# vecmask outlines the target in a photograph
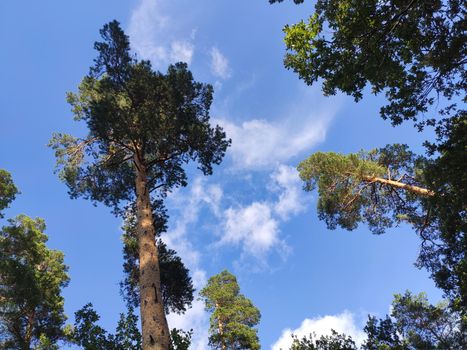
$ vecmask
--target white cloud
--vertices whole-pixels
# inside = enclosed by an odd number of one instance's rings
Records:
[[[156,0],[141,0],[140,4],[132,13],[129,25],[129,34],[132,47],[142,58],[151,60],[156,64],[162,61],[166,61],[168,57],[167,48],[159,44],[156,37],[159,32],[164,31],[167,27],[170,19],[160,11],[160,3]]]
[[[194,47],[193,43],[195,30],[191,29],[180,28],[179,23],[172,20],[171,16],[167,15],[164,6],[164,2],[159,0],[141,0],[139,4],[133,11],[130,20],[128,30],[132,47],[141,58],[150,60],[156,68],[163,69],[170,63],[174,63],[180,61],[191,63],[194,52]]]
[[[222,54],[218,48],[214,47],[213,47],[210,52],[211,58],[211,71],[214,76],[224,79],[226,79],[230,78],[231,74],[231,70],[230,68],[228,59]]]
[[[280,337],[271,347],[272,350],[287,350],[290,348],[292,341],[292,334],[300,338],[314,334],[318,338],[322,335],[330,335],[332,329],[339,333],[343,333],[351,337],[357,344],[361,344],[365,338],[365,334],[356,324],[353,314],[345,310],[343,313],[336,315],[330,315],[308,319],[304,319],[299,328],[293,329],[288,328],[283,330]]]
[[[263,256],[274,246],[280,243],[278,236],[279,232],[279,224],[277,220],[273,218],[270,206],[268,203],[254,202],[248,206],[236,208],[230,208],[225,211],[225,233],[220,242],[222,244],[230,243],[235,244],[242,243],[244,251],[254,256]]]
[[[257,119],[248,120],[238,125],[230,121],[224,120],[216,120],[216,123],[221,125],[232,140],[232,145],[229,150],[228,154],[230,154],[233,160],[235,169],[261,169],[273,167],[278,163],[285,162],[304,151],[308,150],[325,139],[328,122],[327,118],[321,118],[312,122],[303,121],[298,123],[285,120],[280,123]]]
[[[232,139],[232,144],[227,153],[233,161],[233,168],[239,170],[262,170],[274,168],[278,163],[285,163],[305,152],[311,152],[312,148],[325,140],[327,130],[333,118],[336,114],[340,106],[339,98],[334,99],[334,103],[330,105],[323,100],[321,91],[317,88],[299,87],[297,91],[297,97],[289,102],[285,110],[276,112],[268,120],[256,118],[249,119],[239,122],[223,116],[213,120],[213,124],[220,124],[224,129],[228,137]],[[223,113],[228,116],[228,111]]]
[[[305,209],[300,182],[297,171],[292,167],[280,163],[270,176],[271,182],[266,188],[277,194],[277,200],[269,201],[254,201],[248,205],[231,207],[224,211],[223,216],[223,235],[218,243],[221,245],[230,244],[242,246],[243,254],[243,258],[247,255],[255,257],[261,262],[267,254],[273,250],[278,251],[283,258],[290,250],[286,243],[280,238],[280,224],[288,220],[291,215],[297,215]]]
[[[181,61],[186,63],[191,64],[192,59],[194,51],[194,45],[186,41],[175,41],[171,43],[171,54],[170,54],[172,61],[177,62]]]
[[[281,164],[271,175],[271,179],[273,180],[273,185],[271,186],[274,191],[280,191],[279,200],[275,203],[274,208],[275,212],[284,220],[288,219],[291,214],[296,215],[305,210],[305,205],[301,182],[299,178],[298,172],[295,168]]]

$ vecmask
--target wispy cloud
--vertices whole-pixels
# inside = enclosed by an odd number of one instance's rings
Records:
[[[210,52],[211,58],[211,71],[214,76],[223,79],[227,79],[231,77],[231,70],[228,59],[222,53],[217,47],[212,47]]]
[[[170,53],[172,61],[177,62],[181,61],[189,64],[191,63],[194,51],[194,46],[192,43],[185,41],[173,41],[171,44],[171,53]]]
[[[128,30],[132,47],[141,58],[151,60],[155,67],[159,69],[164,69],[167,64],[182,61],[190,64],[193,57],[195,48],[193,43],[194,35],[194,30],[190,29],[183,33],[185,29],[179,28],[179,22],[173,20],[171,16],[164,11],[164,2],[160,0],[141,0],[139,4],[133,11],[130,20]]]
[[[298,88],[296,98],[288,102],[283,112],[275,112],[268,120],[255,118],[244,120],[240,122],[228,117],[219,117],[212,122],[221,125],[232,140],[232,144],[228,152],[232,160],[234,169],[246,171],[251,170],[265,170],[274,168],[280,163],[287,163],[295,157],[305,152],[309,152],[320,143],[325,140],[327,131],[340,106],[339,99],[336,99],[333,105],[323,103],[320,90]]]
[[[302,183],[299,178],[298,171],[293,167],[281,164],[271,175],[271,179],[273,180],[273,184],[271,187],[273,191],[280,192],[279,199],[275,204],[274,207],[275,212],[280,216],[282,220],[287,220],[290,215],[296,215],[305,210],[305,204],[302,187]]]
[[[343,313],[336,315],[328,315],[304,320],[298,328],[294,329],[288,328],[283,330],[280,337],[271,347],[272,350],[289,350],[292,343],[292,334],[300,338],[313,334],[318,338],[322,335],[330,335],[332,329],[339,333],[343,333],[352,337],[357,344],[361,344],[365,338],[365,334],[359,327],[356,322],[353,314],[345,310]]]
[[[309,149],[324,140],[329,119],[323,118],[308,123],[304,117],[304,121],[297,123],[292,123],[289,119],[282,122],[274,122],[258,119],[254,119],[243,122],[239,124],[226,120],[218,120],[217,122],[222,125],[228,135],[232,140],[232,145],[229,151],[234,163],[234,167],[238,169],[252,169],[250,170],[269,168],[274,166],[278,163],[285,162],[304,151]]]
[[[176,220],[173,228],[170,229],[161,236],[167,244],[178,252],[183,259],[192,266],[198,267],[199,261],[199,253],[191,244],[186,235],[189,226],[194,224],[198,221],[199,213],[203,206],[208,206],[215,215],[220,212],[220,202],[223,195],[223,191],[218,184],[207,184],[205,179],[199,177],[194,179],[193,183],[188,194],[180,195],[179,191],[171,194],[169,198],[171,206],[179,212],[179,216],[175,216]]]

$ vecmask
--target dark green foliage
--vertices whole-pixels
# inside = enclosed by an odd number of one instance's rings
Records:
[[[448,302],[442,302],[437,305],[433,305],[429,304],[425,294],[413,295],[408,291],[403,295],[395,295],[391,316],[380,320],[370,317],[365,328],[365,331],[368,337],[363,346],[364,350],[381,350],[385,349],[402,350],[431,349],[455,350],[467,347],[467,335],[462,330],[460,313],[450,308]]]
[[[353,96],[357,100],[362,99],[364,87],[370,85],[374,94],[384,93],[389,103],[381,108],[381,117],[390,119],[393,124],[399,124],[404,120],[413,120],[420,129],[427,125],[436,125],[437,142],[427,143],[430,159],[426,159],[422,167],[425,186],[435,192],[434,196],[420,198],[412,210],[419,209],[427,220],[411,220],[421,236],[423,242],[418,264],[428,268],[437,284],[460,309],[467,309],[467,264],[465,256],[467,249],[466,191],[467,185],[467,118],[464,110],[466,77],[465,1],[356,1],[319,0],[316,4],[314,13],[307,23],[303,22],[285,28],[285,39],[288,51],[285,60],[286,67],[295,71],[310,86],[320,78],[323,83],[323,90],[326,95],[333,95],[339,90]],[[360,216],[346,216],[338,223],[348,227],[360,220]],[[427,118],[427,114],[434,103],[440,116]],[[398,206],[392,206],[388,211],[398,215]],[[376,221],[384,226],[385,222],[377,214]],[[392,204],[396,204],[390,197],[386,196]],[[382,203],[389,203],[382,196]],[[330,203],[323,199],[324,206]],[[341,219],[334,214],[332,218]],[[366,221],[372,224],[367,216]]]
[[[137,326],[138,318],[134,313],[133,309],[129,308],[126,315],[121,314],[115,335],[110,334],[97,324],[100,318],[96,311],[92,308],[92,304],[88,304],[75,313],[75,324],[72,338],[73,342],[85,350],[141,350],[141,335]]]
[[[117,326],[116,333],[114,337],[115,346],[116,350],[142,350],[141,341],[141,334],[138,327],[138,316],[134,313],[134,309],[131,307],[129,307],[126,314],[120,314],[120,318]]]
[[[448,293],[448,297],[456,302],[458,309],[467,311],[467,261],[466,257],[467,247],[467,206],[466,202],[467,196],[467,119],[454,119],[445,127],[438,129],[438,134],[442,135],[443,142],[427,144],[430,152],[439,154],[438,158],[426,162],[423,173],[426,180],[437,195],[423,199],[424,205],[430,213],[431,220],[434,224],[426,227],[423,237],[424,241],[424,247],[419,258],[419,265],[428,267],[433,274],[438,286]],[[435,244],[435,239],[427,239],[434,236],[444,244]]]
[[[24,215],[20,215],[15,219],[10,219],[9,224],[1,229],[0,236],[0,349],[58,349],[57,342],[65,339],[64,325],[66,318],[64,311],[64,300],[60,292],[68,283],[67,267],[64,263],[63,253],[47,248],[46,244],[48,237],[44,234],[45,226],[44,220],[38,218],[32,219]]]
[[[162,240],[158,239],[157,244],[159,255],[159,259],[161,279],[161,289],[166,313],[171,312],[182,313],[192,305],[194,289],[188,270],[183,263],[174,250],[168,248]],[[138,307],[140,303],[139,292],[139,268],[138,243],[135,228],[135,218],[133,214],[128,213],[125,224],[123,228],[125,232],[123,236],[124,269],[125,277],[121,284],[121,290],[124,297],[128,304],[134,307]],[[154,214],[154,223],[158,236],[166,230],[166,215],[161,203],[154,203],[152,207],[157,208]]]
[[[290,350],[357,350],[355,343],[352,338],[343,334],[340,334],[333,330],[331,330],[331,336],[322,336],[317,339],[311,335],[308,337],[304,337],[300,339],[294,335],[293,342],[291,346]]]
[[[14,184],[10,173],[4,170],[0,169],[0,218],[3,218],[2,210],[6,209],[9,205],[15,198],[16,194],[18,194],[18,190]]]
[[[361,99],[368,86],[374,94],[384,94],[388,102],[380,111],[381,116],[396,125],[411,119],[420,130],[428,125],[435,126],[437,141],[426,143],[429,158],[423,160],[423,164],[415,164],[412,172],[435,195],[421,197],[410,203],[412,212],[419,211],[422,215],[401,215],[416,228],[422,239],[422,246],[417,264],[427,268],[438,285],[458,310],[467,310],[467,261],[465,255],[467,248],[467,215],[466,211],[467,163],[466,71],[467,42],[465,37],[467,2],[458,0],[440,1],[387,1],[317,0],[315,10],[308,20],[284,28],[287,51],[284,66],[293,70],[310,86],[320,80],[325,95],[333,95],[340,91],[352,96],[357,101]],[[369,216],[364,217],[358,209],[368,207],[369,203],[351,203],[357,209],[325,206],[337,202],[329,196],[331,201],[323,200],[323,211],[330,213],[330,223],[350,228],[363,218],[374,228]],[[398,222],[399,205],[385,192],[382,203],[391,205],[386,208],[397,216],[386,222],[376,214],[377,227]],[[340,210],[347,211],[346,215],[335,214]],[[379,208],[385,207],[378,202]]]
[[[442,302],[437,305],[430,305],[425,294],[413,295],[408,291],[403,295],[396,295],[393,304],[392,316],[396,321],[398,327],[408,340],[416,348],[430,347],[441,349],[460,349],[467,347],[467,335],[460,327],[461,315],[457,312],[452,310],[447,302]]]
[[[367,338],[362,348],[366,350],[383,350],[387,349],[396,350],[408,350],[410,349],[407,342],[402,338],[401,334],[393,320],[388,316],[383,319],[378,319],[375,317],[370,316],[364,329],[367,336]]]
[[[255,327],[259,322],[261,316],[259,311],[250,300],[240,293],[240,289],[235,276],[225,270],[220,273],[210,278],[207,285],[201,290],[200,295],[204,301],[206,310],[212,313],[210,320],[210,331],[209,344],[216,349],[228,349],[237,350],[244,349],[257,350],[261,348]]]
[[[117,325],[116,334],[111,334],[97,324],[100,318],[90,303],[75,313],[75,322],[74,329],[71,336],[71,341],[78,345],[85,350],[142,350],[141,339],[141,335],[137,325],[138,323],[138,317],[134,314],[134,309],[130,306],[125,314],[120,314],[120,319]],[[188,350],[191,343],[192,331],[187,332],[173,328],[171,331],[171,340],[172,338],[171,350]]]
[[[325,95],[333,95],[339,90],[354,97],[357,101],[362,98],[365,87],[370,84],[373,94],[384,93],[390,104],[381,108],[381,117],[390,119],[393,124],[399,124],[404,120],[413,120],[420,129],[425,125],[434,125],[436,118],[428,118],[424,116],[430,106],[441,100],[450,102],[440,106],[440,115],[449,118],[462,113],[462,104],[459,105],[460,100],[465,98],[466,78],[465,68],[467,52],[465,36],[465,21],[466,3],[460,0],[440,1],[389,1],[317,0],[314,12],[308,21],[285,27],[285,41],[288,52],[285,58],[285,67],[294,70],[309,86],[320,79]]]
[[[166,74],[153,70],[149,61],[138,61],[131,55],[128,38],[121,29],[117,21],[105,25],[101,32],[103,41],[95,44],[99,54],[88,76],[83,79],[77,94],[68,93],[68,102],[72,105],[75,119],[86,123],[90,134],[84,139],[62,134],[55,134],[49,144],[55,151],[61,177],[69,187],[70,197],[75,198],[80,196],[95,201],[102,202],[118,211],[123,204],[134,201],[135,166],[134,161],[136,156],[146,168],[148,190],[161,197],[173,187],[186,186],[187,179],[183,166],[191,160],[197,161],[204,174],[211,174],[213,164],[219,164],[230,141],[225,139],[225,134],[219,126],[212,128],[209,122],[209,110],[212,100],[212,86],[195,82],[185,63],[170,65]]]
[[[191,339],[193,334],[192,330],[188,331],[184,331],[179,329],[172,329],[171,332],[171,345],[170,349],[173,350],[188,350],[191,344]]]
[[[101,327],[96,324],[100,318],[96,311],[92,309],[92,304],[87,304],[81,309],[75,312],[75,322],[73,336],[73,341],[86,350],[103,350],[111,347],[111,342],[107,339],[108,337],[107,332]]]

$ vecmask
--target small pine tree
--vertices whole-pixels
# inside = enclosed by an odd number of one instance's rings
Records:
[[[261,317],[260,312],[253,304],[250,300],[240,293],[240,289],[235,276],[224,269],[221,273],[210,278],[207,284],[200,293],[200,295],[204,301],[206,310],[212,313],[210,320],[210,334],[209,343],[213,348],[224,350],[242,349],[257,350],[261,348],[255,327],[259,322]]]
[[[34,219],[21,215],[14,219],[10,219],[8,225],[0,229],[0,349],[58,349],[57,342],[65,339],[64,325],[66,320],[64,312],[64,299],[61,294],[61,289],[65,287],[68,283],[67,267],[64,263],[64,256],[62,252],[49,249],[46,245],[48,238],[43,232],[45,228],[44,220],[38,218]]]

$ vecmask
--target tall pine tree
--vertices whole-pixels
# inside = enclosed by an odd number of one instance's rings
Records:
[[[50,144],[55,150],[61,177],[68,186],[71,198],[82,197],[109,205],[118,214],[133,204],[136,209],[136,231],[138,244],[140,309],[144,350],[168,350],[170,342],[170,335],[164,311],[164,305],[161,289],[159,255],[155,239],[156,235],[153,216],[153,203],[175,187],[187,185],[187,177],[182,166],[190,161],[196,161],[200,170],[207,175],[212,173],[212,165],[220,163],[229,144],[225,134],[219,126],[211,127],[209,120],[209,110],[212,100],[212,87],[195,81],[186,64],[180,63],[170,66],[165,74],[153,70],[149,61],[139,61],[130,52],[129,40],[116,20],[105,25],[101,31],[102,41],[94,44],[98,55],[89,73],[82,81],[77,94],[69,93],[68,100],[73,107],[75,120],[85,122],[90,133],[82,139],[62,134],[55,134]]]

